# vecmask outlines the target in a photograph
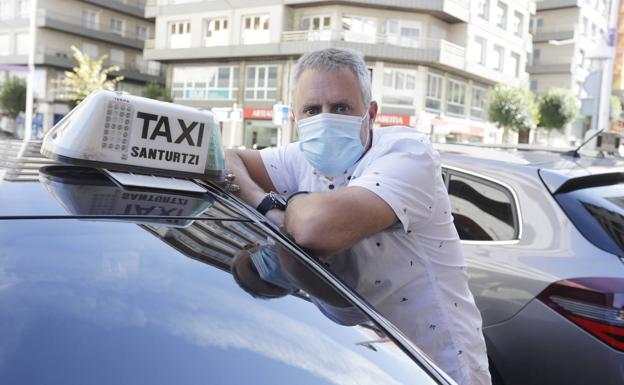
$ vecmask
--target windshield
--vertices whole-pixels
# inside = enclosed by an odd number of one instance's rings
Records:
[[[557,200],[576,227],[588,240],[601,249],[617,255],[624,256],[624,184],[613,184],[615,185],[593,187],[576,190],[570,192],[554,195]]]

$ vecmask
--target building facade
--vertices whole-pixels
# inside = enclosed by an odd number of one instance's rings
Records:
[[[583,84],[590,72],[600,67],[600,62],[592,59],[607,39],[608,23],[611,0],[537,0],[536,13],[531,22],[531,32],[533,36],[533,50],[528,70],[530,74],[530,89],[538,95],[551,88],[562,88],[570,90],[578,99],[580,103],[587,102],[588,95]],[[569,145],[580,141],[589,126],[583,115],[590,115],[592,108],[584,108],[584,114],[573,124],[557,137],[556,144]]]
[[[124,76],[124,80],[118,84],[118,89],[134,94],[140,94],[143,86],[149,81],[165,82],[166,71],[157,63],[146,61],[143,57],[144,42],[153,35],[153,21],[144,18],[145,3],[140,0],[111,0],[107,1],[93,0],[37,0],[36,15],[31,15],[31,0],[0,0],[0,82],[10,76],[26,77],[30,41],[29,20],[31,16],[36,17],[35,48],[35,86],[34,90],[36,110],[33,114],[36,137],[51,127],[68,112],[67,104],[58,98],[56,81],[64,77],[64,71],[72,69],[76,64],[70,47],[74,46],[94,59],[107,54],[105,65],[118,65],[121,71],[111,74]]]
[[[235,7],[228,2],[210,2],[182,0],[154,0],[146,7],[146,16],[155,21],[155,38],[146,43],[145,58],[170,63],[167,80],[176,102],[198,107],[235,112],[229,122],[224,122],[224,145],[260,148],[294,140],[292,128],[275,126],[271,119],[273,106],[277,103],[290,103],[290,88],[293,65],[303,53],[326,47],[348,47],[363,53],[371,74],[373,97],[380,105],[379,125],[406,124],[445,140],[493,141],[498,133],[492,125],[485,122],[484,100],[488,88],[497,83],[528,83],[526,65],[531,46],[529,24],[534,2],[514,0],[451,0],[429,1],[361,0],[344,3],[296,0],[237,1]]]

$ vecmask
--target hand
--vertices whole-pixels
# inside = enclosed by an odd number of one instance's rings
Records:
[[[271,209],[266,213],[265,217],[274,224],[278,227],[282,227],[284,223],[284,220],[285,214],[284,210],[276,209]]]

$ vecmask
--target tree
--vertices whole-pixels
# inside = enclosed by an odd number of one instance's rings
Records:
[[[26,85],[25,81],[14,77],[9,77],[0,87],[0,106],[13,120],[20,114],[18,113],[25,111],[26,107]]]
[[[538,102],[540,119],[539,126],[546,129],[550,132],[554,129],[559,130],[577,119],[579,114],[579,107],[577,99],[566,89],[557,88],[553,88],[548,90],[540,97]]]
[[[161,101],[172,102],[173,100],[170,95],[170,90],[161,84],[157,82],[149,82],[145,87],[143,91],[143,96],[149,98]]]
[[[74,58],[79,65],[73,68],[73,71],[65,71],[65,77],[59,81],[59,93],[61,98],[66,99],[72,108],[82,101],[91,93],[96,90],[115,90],[115,84],[123,79],[122,75],[108,80],[109,73],[119,71],[119,66],[110,66],[103,69],[103,63],[108,55],[103,55],[95,61],[75,47],[71,46]]]
[[[498,84],[488,93],[487,100],[487,113],[489,120],[495,123],[504,130],[503,141],[509,142],[509,129],[519,132],[519,142],[524,143],[528,143],[530,130],[535,127],[538,119],[538,112],[533,93],[525,87],[502,84]]]

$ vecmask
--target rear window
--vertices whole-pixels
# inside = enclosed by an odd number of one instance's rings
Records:
[[[580,189],[555,195],[556,199],[575,226],[584,236],[588,240],[599,248],[617,255],[624,256],[624,183],[607,186],[602,186]]]

